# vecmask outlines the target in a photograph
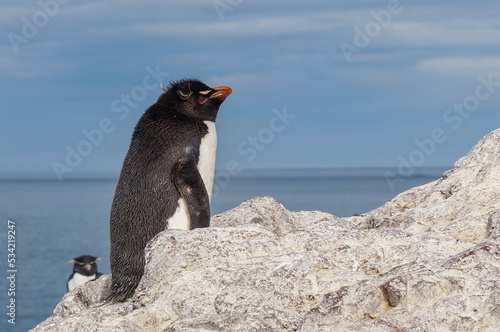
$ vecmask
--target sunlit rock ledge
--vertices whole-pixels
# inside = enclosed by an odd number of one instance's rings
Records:
[[[171,230],[160,233],[146,247],[147,264],[145,274],[133,298],[128,302],[117,304],[102,304],[101,300],[109,286],[111,276],[104,276],[65,295],[51,316],[31,331],[354,331],[498,331],[500,317],[500,130],[495,130],[481,139],[477,145],[438,180],[402,193],[383,206],[360,216],[344,218],[321,212],[290,212],[272,197],[256,197],[227,212],[212,217],[211,227],[191,231]]]

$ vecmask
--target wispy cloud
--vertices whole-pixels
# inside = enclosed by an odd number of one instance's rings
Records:
[[[429,72],[456,76],[469,75],[476,76],[490,74],[500,75],[500,57],[471,58],[459,57],[441,57],[437,58],[433,58],[420,60],[417,66],[418,70]]]
[[[197,22],[175,21],[139,22],[135,24],[130,24],[126,26],[115,26],[104,31],[96,28],[87,31],[94,34],[115,36],[119,35],[123,36],[138,35],[154,37],[157,36],[177,38],[192,37],[208,37],[213,38],[247,36],[265,36],[288,35],[307,32],[323,31],[333,29],[339,26],[338,19],[340,13],[330,12],[314,12],[310,13],[292,14],[278,16],[258,16],[246,17],[242,19],[233,21],[220,21],[212,19],[205,19]]]
[[[38,2],[5,1],[0,12],[0,70],[3,79],[0,84],[5,95],[5,111],[11,116],[0,132],[7,136],[12,151],[25,151],[27,145],[52,156],[74,141],[74,137],[109,111],[111,101],[141,81],[145,66],[159,64],[171,74],[165,81],[186,77],[198,77],[210,84],[230,85],[234,92],[225,105],[235,107],[235,111],[225,112],[220,121],[231,121],[231,135],[251,136],[252,131],[242,124],[242,118],[266,121],[267,111],[285,104],[292,110],[302,113],[296,125],[298,129],[285,134],[290,142],[308,142],[306,146],[326,144],[333,151],[341,148],[319,133],[334,133],[344,149],[356,149],[360,159],[365,155],[386,156],[401,140],[382,140],[382,136],[427,136],[433,111],[463,98],[457,91],[464,91],[477,81],[477,76],[487,73],[500,74],[500,26],[497,18],[500,7],[499,1],[459,2],[452,5],[445,1],[401,1],[404,10],[393,16],[390,23],[348,65],[339,47],[340,42],[353,42],[356,26],[363,28],[375,18],[370,12],[387,10],[387,3],[373,0],[345,1],[243,1],[220,18],[211,1],[201,0],[160,2],[152,0],[69,1],[25,44],[19,45],[20,53],[14,53],[5,34],[11,31],[21,35],[24,16],[30,21],[41,8]],[[35,133],[45,126],[58,137],[53,140],[33,140],[21,146],[11,138],[17,131],[10,123],[20,123],[19,115],[24,107],[26,118],[40,117],[47,120],[46,126],[32,120],[26,130]],[[118,128],[106,145],[102,145],[102,155],[111,155],[129,141],[129,132]],[[289,164],[293,158],[281,158],[277,149],[266,159],[262,154],[262,165],[279,160]],[[478,136],[495,123],[484,111],[483,127],[475,129]],[[297,155],[314,157],[316,149],[297,151]],[[37,154],[32,161],[26,168],[38,168],[41,160]],[[234,149],[220,149],[221,156],[230,156]],[[454,160],[457,156],[440,156],[440,160]],[[388,165],[389,160],[365,162]],[[30,114],[41,107],[49,111]],[[331,166],[339,162],[331,157]]]
[[[0,69],[2,72],[2,79],[9,80],[15,79],[15,80],[38,79],[51,77],[54,78],[64,71],[66,66],[65,62],[56,61],[51,57],[54,56],[54,51],[59,49],[62,47],[61,43],[54,41],[50,42],[41,42],[30,45],[30,51],[17,56],[11,56],[12,50],[7,46],[0,47]]]
[[[465,20],[465,22],[456,22],[447,20],[432,22],[395,22],[389,28],[388,34],[384,44],[390,44],[402,46],[423,47],[472,46],[489,45],[500,45],[500,28],[497,23],[487,20],[476,19],[474,20]]]

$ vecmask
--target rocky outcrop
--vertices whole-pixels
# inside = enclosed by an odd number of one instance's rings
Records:
[[[50,318],[38,325],[33,331],[359,331],[498,331],[500,318],[500,130],[496,130],[485,137],[438,180],[402,193],[382,207],[360,216],[343,218],[320,212],[290,212],[271,197],[259,197],[243,203],[239,207],[213,217],[209,228],[190,231],[168,230],[155,237],[146,248],[146,271],[134,296],[130,301],[118,304],[102,304],[102,297],[110,282],[109,276],[104,276],[65,295]]]

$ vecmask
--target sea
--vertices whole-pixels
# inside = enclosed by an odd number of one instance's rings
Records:
[[[3,312],[0,316],[0,331],[27,331],[51,315],[55,307],[66,292],[66,283],[73,266],[68,261],[81,255],[91,255],[100,257],[98,264],[99,271],[109,275],[109,215],[112,200],[119,174],[92,173],[75,176],[60,181],[52,174],[0,174],[0,266],[2,275],[0,279],[0,299]],[[217,172],[211,206],[212,216],[233,208],[245,201],[257,196],[272,196],[291,211],[302,211],[319,210],[343,217],[364,213],[380,206],[405,190],[439,179],[444,171],[452,167],[406,169],[388,168],[280,169],[247,169],[234,174]]]

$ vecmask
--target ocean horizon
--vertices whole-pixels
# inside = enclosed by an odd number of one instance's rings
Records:
[[[2,265],[3,271],[8,271],[7,256],[8,221],[15,223],[16,265],[15,295],[16,307],[16,325],[9,324],[5,314],[0,325],[1,331],[27,331],[49,316],[66,291],[66,282],[72,271],[72,265],[67,262],[74,257],[86,254],[102,257],[98,264],[100,272],[109,274],[109,213],[114,192],[119,176],[119,172],[100,172],[96,173],[74,173],[60,181],[52,173],[0,173],[0,216],[4,225],[0,230],[0,241],[4,254]],[[232,174],[223,169],[216,169],[211,207],[212,216],[233,208],[245,201],[257,196],[272,196],[291,211],[317,210],[344,217],[365,213],[380,206],[405,190],[439,179],[442,173],[452,167],[439,167],[407,169],[373,167],[369,168],[315,168],[245,169]],[[5,276],[0,283],[4,308],[9,304],[5,296],[10,286]]]

